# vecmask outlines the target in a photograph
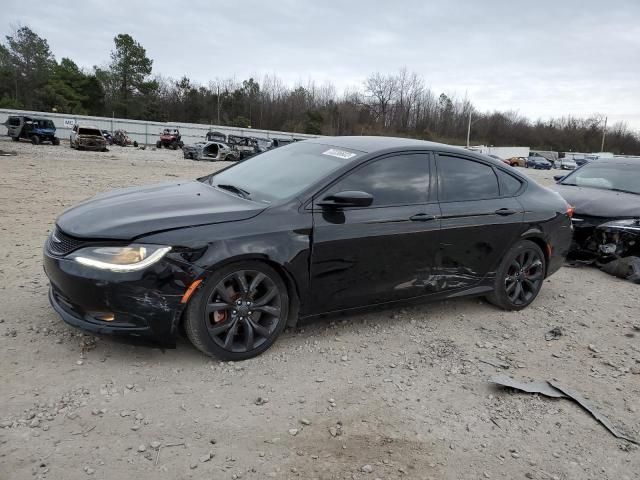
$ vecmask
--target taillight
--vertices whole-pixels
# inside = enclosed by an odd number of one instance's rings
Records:
[[[574,207],[567,203],[567,206],[566,213],[569,218],[572,218],[574,213]]]

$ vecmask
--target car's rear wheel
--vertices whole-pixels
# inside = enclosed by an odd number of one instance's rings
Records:
[[[275,341],[286,325],[288,313],[289,297],[285,283],[275,270],[262,262],[250,261],[229,265],[217,271],[206,280],[190,301],[185,314],[185,331],[192,344],[205,354],[227,360],[244,360],[258,355],[268,349]]]
[[[512,247],[504,257],[502,262],[496,273],[493,292],[487,296],[487,300],[491,303],[506,310],[519,310],[525,308],[537,297],[545,277],[546,267],[546,262],[543,252],[537,244],[528,240],[522,240]]]
[[[16,142],[17,142],[21,139],[17,136],[16,137],[12,137],[12,140]]]

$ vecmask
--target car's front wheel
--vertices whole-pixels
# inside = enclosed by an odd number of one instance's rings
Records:
[[[226,266],[212,274],[202,285],[190,301],[185,314],[185,331],[192,344],[205,354],[227,360],[243,360],[259,355],[270,347],[284,328],[287,322],[289,298],[286,286],[279,274],[271,267],[261,262],[249,261]]]
[[[540,247],[532,241],[522,240],[513,246],[504,257],[502,262],[496,273],[496,277],[494,281],[494,291],[486,297],[490,303],[506,310],[520,310],[526,307],[537,297],[545,277],[546,267],[546,259]]]

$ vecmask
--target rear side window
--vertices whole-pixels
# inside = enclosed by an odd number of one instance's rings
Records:
[[[20,124],[20,119],[16,117],[9,117],[8,121],[9,125],[14,126],[19,126]]]
[[[365,191],[373,196],[372,206],[408,205],[426,203],[429,180],[429,157],[425,154],[403,154],[381,159],[368,164],[351,173],[331,188],[332,193],[344,191]]]
[[[445,155],[439,155],[438,160],[439,192],[439,198],[441,202],[464,201],[495,198],[499,197],[499,191],[498,180],[494,172],[493,168],[482,163],[457,157]]]
[[[501,190],[502,196],[512,196],[516,194],[520,189],[522,185],[521,181],[513,176],[499,169],[497,170],[501,185]]]

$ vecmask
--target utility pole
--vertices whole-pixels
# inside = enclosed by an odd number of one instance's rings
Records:
[[[472,111],[470,107],[469,111],[468,124],[467,136],[466,143],[467,149],[470,145],[470,133],[471,123]]]
[[[605,137],[606,135],[607,123],[608,117],[605,117],[604,127],[603,129],[601,146],[600,152],[604,152]]]
[[[219,84],[217,87],[217,121],[218,127],[220,124],[220,93]]]

